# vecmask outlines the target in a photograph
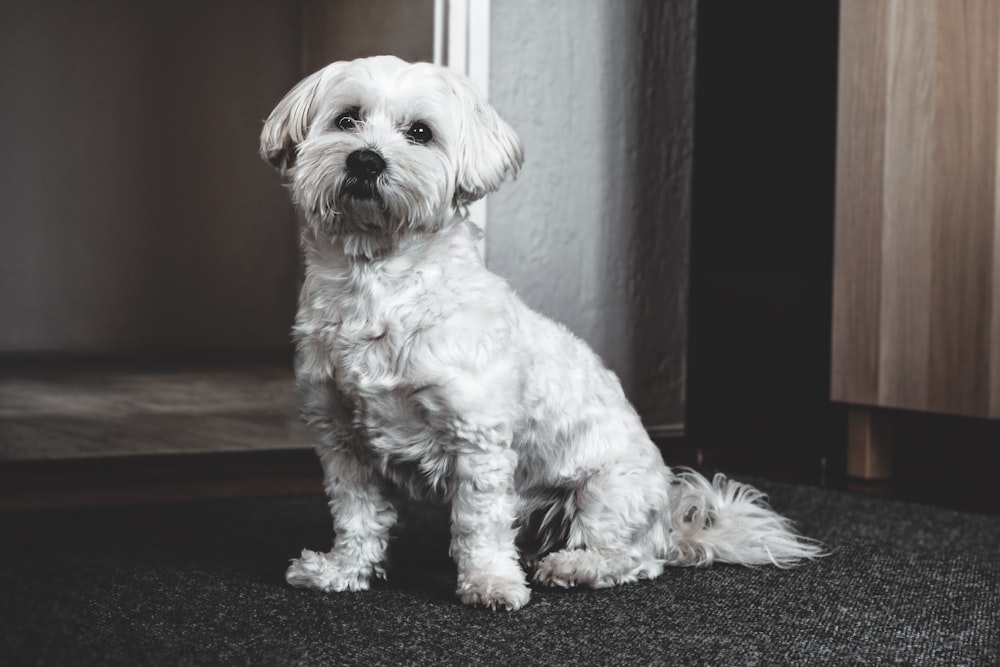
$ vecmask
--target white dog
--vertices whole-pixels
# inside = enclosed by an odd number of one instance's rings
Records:
[[[789,522],[765,506],[761,492],[718,475],[712,483],[693,472],[674,473],[666,466],[616,379],[585,344],[561,326],[526,308],[503,280],[487,270],[476,247],[482,233],[466,216],[467,205],[493,191],[518,170],[524,157],[519,139],[465,79],[443,68],[386,56],[332,64],[300,82],[274,109],[261,132],[261,154],[287,176],[294,201],[305,216],[301,239],[306,268],[294,333],[297,344],[296,372],[304,418],[317,439],[335,528],[334,548],[326,555],[305,550],[286,572],[290,584],[328,591],[366,590],[372,577],[383,577],[396,497],[443,500],[450,505],[451,553],[458,567],[458,595],[464,603],[518,609],[530,600],[523,563],[541,585],[602,587],[658,576],[665,565],[707,565],[714,561],[785,566],[819,554],[818,546],[795,535]]]

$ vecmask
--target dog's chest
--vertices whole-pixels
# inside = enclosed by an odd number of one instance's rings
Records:
[[[507,350],[511,317],[504,317],[505,293],[499,280],[470,262],[459,263],[449,256],[422,265],[414,261],[405,271],[394,270],[380,274],[307,269],[295,330],[298,347],[300,382],[333,382],[350,409],[353,429],[376,455],[385,476],[413,492],[418,486],[444,492],[457,441],[471,428],[492,428],[507,417],[496,413],[495,377],[486,378],[482,372],[495,366],[484,362]]]
[[[319,301],[324,303],[320,309],[314,309],[310,316],[316,321],[315,333],[301,343],[317,347],[317,354],[326,358],[340,389],[359,396],[374,396],[397,391],[409,382],[414,356],[420,353],[422,335],[434,325],[433,295],[422,289],[418,278],[401,284],[387,285],[371,280]]]
[[[430,497],[442,494],[452,464],[447,451],[447,438],[436,425],[429,422],[419,400],[429,381],[426,369],[437,366],[429,356],[432,348],[427,339],[439,334],[453,305],[434,291],[435,284],[419,272],[406,280],[387,282],[371,280],[342,286],[335,292],[314,293],[299,306],[299,354],[312,360],[311,367],[323,369],[322,374],[333,381],[352,407],[354,428],[377,457],[382,474],[415,497]]]
[[[427,370],[441,367],[434,357],[435,341],[448,337],[447,332],[454,324],[454,314],[462,308],[462,283],[451,280],[441,262],[411,262],[362,269],[336,266],[328,270],[308,272],[301,296],[295,330],[299,353],[311,375],[323,381],[333,380],[341,392],[351,399],[367,416],[397,421],[413,417],[412,395],[432,381]]]

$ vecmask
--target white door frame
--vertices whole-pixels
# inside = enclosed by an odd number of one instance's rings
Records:
[[[484,95],[489,96],[490,46],[490,0],[435,0],[433,57],[436,64],[447,66],[469,77]],[[485,231],[487,222],[485,197],[469,207],[470,218]]]

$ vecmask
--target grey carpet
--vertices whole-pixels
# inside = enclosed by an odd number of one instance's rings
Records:
[[[227,664],[280,665],[536,664],[803,665],[829,664],[990,665],[1000,664],[1000,517],[962,513],[755,479],[771,495],[773,506],[793,518],[804,533],[825,541],[834,551],[829,557],[794,570],[722,566],[706,569],[671,569],[658,579],[601,591],[535,589],[531,604],[515,614],[462,607],[453,596],[455,577],[442,527],[409,523],[394,542],[391,579],[368,592],[330,595],[287,587],[282,577],[287,561],[303,547],[326,548],[331,536],[324,500],[320,496],[104,509],[0,513],[0,665],[204,665]]]

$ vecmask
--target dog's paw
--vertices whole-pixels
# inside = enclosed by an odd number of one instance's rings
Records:
[[[356,570],[351,570],[338,566],[334,559],[324,554],[304,549],[299,559],[292,559],[291,564],[286,572],[286,581],[293,586],[297,587],[312,588],[325,592],[359,591],[369,589],[369,578]]]
[[[664,560],[641,554],[606,552],[587,549],[567,549],[549,554],[539,562],[534,574],[534,580],[543,585],[567,588],[580,585],[596,588],[603,588],[637,581],[641,579],[654,579],[663,572]]]
[[[592,587],[598,587],[600,578],[599,564],[591,553],[583,550],[566,550],[551,553],[538,562],[534,575],[534,580],[542,585],[569,588],[580,584]]]
[[[507,576],[485,573],[474,576],[460,577],[457,593],[460,599],[464,604],[485,606],[495,610],[503,608],[509,611],[517,610],[524,606],[530,600],[530,590],[523,577],[515,578]]]

